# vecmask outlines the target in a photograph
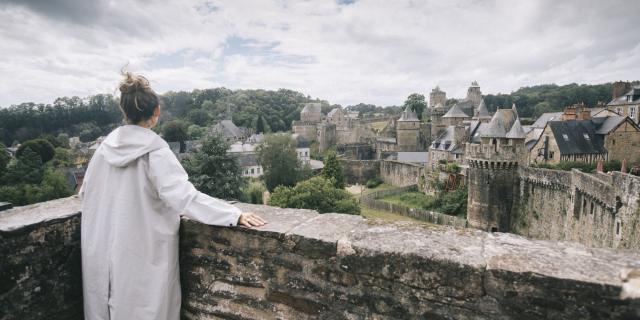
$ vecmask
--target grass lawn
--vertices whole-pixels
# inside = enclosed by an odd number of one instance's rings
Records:
[[[361,204],[361,215],[364,217],[374,219],[379,219],[391,221],[410,221],[415,222],[428,223],[427,222],[401,215],[395,214],[390,212],[373,209],[365,206]]]
[[[390,185],[385,183],[383,183],[381,184],[375,188],[371,189],[367,188],[363,191],[363,195],[369,194],[378,191],[392,189],[397,188],[397,186]]]
[[[408,207],[413,208],[422,209],[426,207],[429,203],[433,202],[433,197],[419,192],[409,192],[401,194],[391,195],[379,199],[379,200],[391,203],[398,204]]]

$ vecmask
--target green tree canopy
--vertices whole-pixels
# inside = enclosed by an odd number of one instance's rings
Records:
[[[4,144],[0,143],[0,172],[4,172],[5,169],[9,163],[11,159],[11,157],[9,153]]]
[[[409,95],[404,104],[404,108],[408,107],[415,112],[418,118],[421,119],[424,111],[427,105],[425,98],[425,96],[421,94],[414,93],[410,95]]]
[[[41,159],[42,163],[45,163],[52,159],[55,153],[54,146],[50,142],[45,139],[34,139],[22,143],[16,152],[16,157],[19,158],[23,155],[26,149],[30,149],[39,155]]]
[[[322,177],[315,177],[298,183],[293,187],[278,186],[272,194],[269,201],[270,205],[288,208],[299,208],[312,209],[322,213],[334,212],[352,214],[360,214],[360,208],[354,198],[345,190],[335,188],[333,182]]]
[[[286,186],[292,186],[299,181],[301,165],[297,158],[296,147],[296,141],[288,134],[268,134],[258,146],[257,150],[259,161],[264,171],[263,176],[267,189],[273,191],[276,187],[281,185]]]
[[[244,179],[241,175],[241,171],[236,158],[227,152],[229,145],[218,136],[212,136],[202,141],[202,148],[195,153],[190,155],[183,160],[182,164],[189,175],[189,179],[198,190],[211,196],[224,199],[240,199],[242,194],[241,189],[246,183]]]
[[[173,120],[165,123],[162,127],[163,138],[169,142],[183,142],[187,140],[188,136],[188,124],[181,120]]]
[[[344,177],[342,172],[342,168],[340,162],[338,161],[336,153],[333,151],[327,152],[324,162],[324,167],[322,171],[322,176],[327,179],[333,182],[334,186],[339,189],[344,189],[345,185]]]

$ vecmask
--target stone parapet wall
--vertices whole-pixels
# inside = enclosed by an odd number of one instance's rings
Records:
[[[180,261],[182,292],[182,319],[543,319],[634,319],[640,317],[640,302],[633,293],[638,292],[640,252],[587,248],[578,244],[529,240],[513,235],[406,222],[391,223],[365,219],[359,216],[336,214],[318,214],[314,211],[239,204],[243,210],[259,213],[270,223],[257,229],[215,227],[183,219],[180,231]],[[13,209],[0,214],[0,230],[3,258],[0,263],[0,319],[81,319],[81,299],[79,257],[79,201],[74,197],[34,206]]]
[[[17,319],[24,320],[35,319],[83,319],[80,243],[80,225],[79,202],[77,198],[66,198],[12,209],[0,212],[0,320]]]

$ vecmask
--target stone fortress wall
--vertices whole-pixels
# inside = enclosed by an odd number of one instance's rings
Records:
[[[640,226],[640,178],[619,172],[588,174],[575,170],[571,172],[524,167],[519,167],[518,172],[519,178],[517,195],[513,205],[511,223],[512,232],[534,238],[542,239],[575,241],[591,246],[621,248],[640,248],[640,235],[637,231]]]
[[[390,319],[394,318],[429,319],[634,319],[640,317],[640,299],[632,294],[639,291],[638,253],[585,247],[574,243],[528,240],[517,235],[403,222],[385,223],[356,216],[339,214],[318,214],[313,211],[238,204],[241,208],[263,215],[270,223],[259,229],[213,227],[183,218],[180,233],[180,260],[183,319]],[[79,199],[71,197],[5,211],[0,217],[1,260],[0,266],[0,319],[81,318],[82,306],[79,230],[80,226]]]
[[[391,160],[384,160],[380,162],[380,176],[381,180],[388,184],[396,186],[401,186],[418,185],[420,182],[420,177],[424,176],[425,170],[423,165]]]

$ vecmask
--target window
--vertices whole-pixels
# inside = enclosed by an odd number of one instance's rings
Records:
[[[256,169],[252,168],[251,169],[251,174],[252,174],[256,173],[253,171]]]
[[[630,107],[629,110],[629,117],[635,120],[637,117],[637,110],[635,106],[634,107]]]
[[[633,99],[632,95],[627,95],[627,102],[632,102],[633,100]]]
[[[308,152],[306,150],[305,152],[305,156],[308,156]]]
[[[593,202],[591,202],[590,205],[590,214],[593,215],[594,213],[594,211],[595,207]]]
[[[567,134],[562,134],[562,136],[565,141],[569,141],[569,138]]]
[[[585,140],[590,140],[590,138],[588,134],[587,133],[583,133],[583,136]]]
[[[619,108],[616,108],[616,113],[620,114],[618,115],[623,115],[623,109],[621,107],[617,107]]]
[[[549,151],[549,159],[553,159],[554,157],[554,151]]]

